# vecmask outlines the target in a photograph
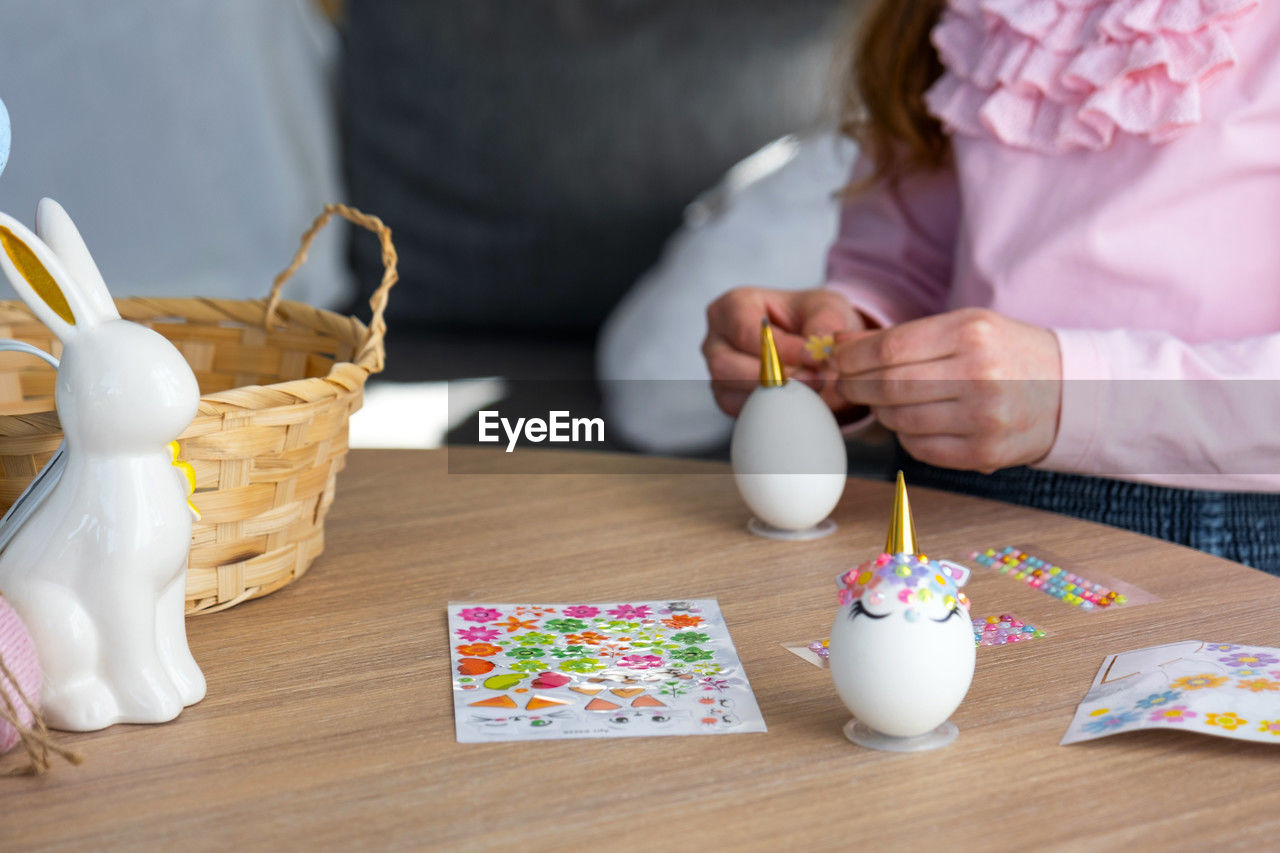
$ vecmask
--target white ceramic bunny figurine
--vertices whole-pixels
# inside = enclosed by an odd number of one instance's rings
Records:
[[[175,467],[169,444],[191,423],[200,395],[193,373],[177,349],[158,333],[121,318],[75,225],[58,203],[43,198],[37,209],[36,236],[12,218],[0,213],[0,267],[23,300],[63,343],[56,387],[57,409],[66,438],[61,474],[29,513],[0,555],[0,588],[31,630],[45,678],[41,701],[47,721],[56,728],[88,732],[117,723],[155,723],[169,720],[205,696],[205,678],[188,650],[184,617],[185,575],[192,527],[187,477]]]

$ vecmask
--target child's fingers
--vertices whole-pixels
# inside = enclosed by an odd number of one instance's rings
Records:
[[[964,394],[966,381],[956,377],[955,359],[941,359],[934,361],[876,369],[853,375],[841,375],[837,383],[841,395],[850,403],[872,406],[899,406],[940,402],[958,399]]]
[[[900,436],[953,435],[965,435],[973,431],[961,403],[954,400],[893,406],[872,406],[872,412],[880,423]]]
[[[832,363],[843,376],[854,375],[889,367],[941,359],[954,353],[955,342],[948,313],[915,320],[839,343],[833,353]]]

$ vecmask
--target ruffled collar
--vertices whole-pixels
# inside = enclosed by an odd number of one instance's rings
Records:
[[[952,134],[992,136],[1009,145],[1048,153],[1105,149],[1119,133],[1130,133],[1163,143],[1202,121],[1201,87],[1215,75],[1238,61],[1227,31],[1229,26],[1256,9],[1258,0],[951,0],[932,36],[946,71],[925,95],[928,107]]]

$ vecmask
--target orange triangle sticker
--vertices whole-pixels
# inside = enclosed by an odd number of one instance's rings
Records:
[[[666,707],[664,703],[660,701],[656,698],[648,695],[643,695],[638,697],[631,703],[632,707]]]
[[[470,706],[476,707],[518,708],[516,702],[510,697],[506,695],[502,695],[470,703]]]
[[[609,690],[611,693],[619,697],[628,698],[644,692],[645,688],[642,687],[638,688],[617,688]]]
[[[534,695],[525,706],[526,710],[535,710],[569,704],[566,700],[555,699],[547,697],[538,696]]]
[[[586,710],[595,711],[601,711],[614,710],[620,708],[621,706],[603,699],[595,698],[585,706]]]
[[[584,687],[578,686],[569,688],[572,691],[593,696],[604,688],[600,686],[588,686]]]

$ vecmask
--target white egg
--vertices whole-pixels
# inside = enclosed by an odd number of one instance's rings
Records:
[[[745,503],[761,521],[783,530],[804,530],[824,521],[838,502],[846,484],[847,460],[844,440],[834,416],[820,396],[802,382],[790,381],[778,387],[758,387],[748,398],[735,425],[731,445],[731,462],[738,488]]]
[[[974,671],[976,652],[969,612],[960,606],[949,610],[935,597],[928,605],[904,604],[887,589],[873,604],[865,597],[839,608],[830,635],[828,665],[839,696],[851,713],[861,722],[880,733],[897,737],[912,737],[928,733],[947,720],[967,693]]]

